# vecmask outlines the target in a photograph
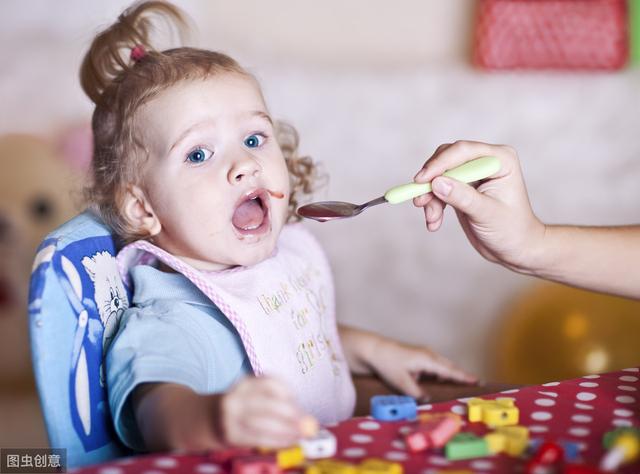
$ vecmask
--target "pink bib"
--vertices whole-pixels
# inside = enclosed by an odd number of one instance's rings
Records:
[[[255,374],[276,376],[287,383],[303,409],[317,417],[321,423],[332,423],[352,416],[355,402],[355,390],[341,346],[336,325],[333,281],[327,260],[317,241],[302,225],[294,224],[283,227],[274,255],[252,267],[237,267],[227,270],[212,272],[198,270],[146,241],[137,241],[123,248],[117,258],[123,279],[128,282],[128,269],[134,265],[158,259],[184,275],[206,295],[232,323],[239,334]]]

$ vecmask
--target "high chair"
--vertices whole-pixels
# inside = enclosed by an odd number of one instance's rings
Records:
[[[37,388],[51,448],[67,448],[67,468],[100,462],[132,453],[120,443],[114,430],[108,402],[103,366],[103,353],[115,332],[119,318],[128,304],[128,298],[115,263],[115,241],[109,229],[100,219],[85,211],[49,234],[40,245],[32,269],[29,297],[29,323],[32,359]]]

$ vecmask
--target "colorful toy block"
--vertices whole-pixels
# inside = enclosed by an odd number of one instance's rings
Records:
[[[580,453],[580,449],[578,444],[574,442],[561,440],[560,443],[564,450],[564,458],[565,462],[572,463],[578,460]]]
[[[445,455],[450,460],[466,459],[486,456],[490,454],[488,449],[487,442],[482,438],[470,433],[464,432],[456,435],[445,445]]]
[[[607,472],[617,471],[620,466],[637,460],[640,455],[640,429],[636,428],[619,428],[605,434],[603,438],[604,447],[608,450],[602,459],[600,469]]]
[[[487,444],[488,449],[489,453],[494,454],[500,453],[505,451],[507,442],[506,436],[503,434],[495,432],[492,432],[485,435],[484,438]]]
[[[373,459],[367,459],[358,465],[358,474],[403,474],[403,468],[401,464],[372,458]]]
[[[528,428],[521,426],[504,426],[496,428],[495,432],[504,435],[506,439],[506,443],[504,451],[511,456],[519,456],[526,450],[529,440],[529,433]]]
[[[281,468],[277,465],[275,460],[272,456],[258,455],[254,455],[252,456],[246,456],[233,459],[231,473],[234,474],[283,474]]]
[[[285,449],[277,450],[275,456],[277,464],[280,468],[284,470],[289,469],[303,465],[305,458],[303,450],[300,446],[295,446]]]
[[[428,418],[420,417],[421,423],[415,428],[406,434],[404,437],[408,450],[414,453],[423,451],[429,448],[441,448],[456,434],[460,431],[461,423],[459,416],[452,414],[439,414]]]
[[[417,405],[415,399],[409,396],[387,395],[377,395],[372,397],[370,401],[371,405],[371,414],[375,419],[383,421],[412,420],[416,419],[417,415]]]
[[[533,458],[529,460],[525,467],[525,474],[551,474],[558,471],[561,468],[564,456],[564,449],[560,445],[550,441],[547,441],[541,444]]]
[[[540,447],[535,455],[533,459],[538,462],[548,465],[553,465],[560,462],[564,459],[564,451],[563,447],[555,443],[550,441],[545,441]]]
[[[640,429],[631,427],[620,427],[604,434],[603,439],[603,447],[608,450],[612,448],[616,439],[620,436],[624,434],[629,434],[636,437],[640,438]]]
[[[331,457],[335,455],[337,448],[337,441],[335,436],[329,431],[325,429],[321,429],[315,437],[302,439],[300,445],[304,453],[305,458],[310,459],[318,459]]]
[[[305,469],[305,474],[358,474],[358,471],[355,465],[339,461],[326,459],[324,460],[316,461]]]
[[[468,418],[470,422],[483,422],[490,427],[517,425],[519,418],[519,411],[511,398],[498,398],[494,400],[486,400],[479,398],[472,398],[467,402],[468,412]]]

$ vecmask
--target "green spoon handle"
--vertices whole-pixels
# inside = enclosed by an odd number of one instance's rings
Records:
[[[442,175],[467,183],[477,181],[489,177],[500,170],[500,162],[498,158],[490,156],[486,156],[472,160],[447,171]],[[385,199],[392,204],[401,203],[427,193],[431,192],[431,183],[410,183],[392,187],[384,195]]]

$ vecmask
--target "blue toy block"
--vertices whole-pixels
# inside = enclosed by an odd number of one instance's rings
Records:
[[[371,398],[371,415],[376,419],[384,421],[413,420],[417,418],[417,405],[415,399],[409,396],[387,395],[376,395]]]
[[[560,441],[560,445],[564,448],[564,458],[565,462],[573,463],[577,461],[579,457],[580,453],[580,449],[578,444],[574,442],[568,441]]]

